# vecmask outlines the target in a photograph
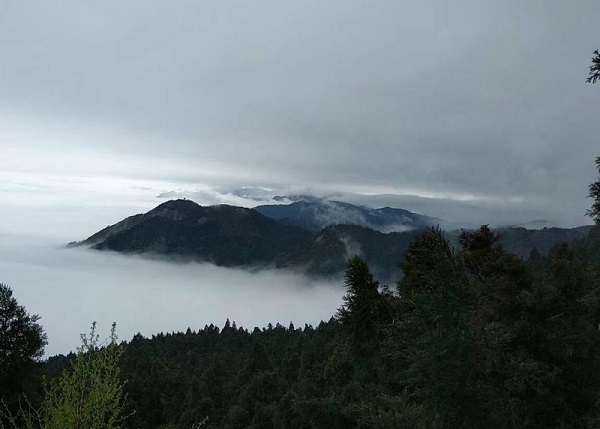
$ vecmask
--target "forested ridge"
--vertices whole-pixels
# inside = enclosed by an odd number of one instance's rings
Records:
[[[146,213],[129,217],[94,234],[85,240],[70,244],[88,246],[96,250],[108,250],[128,254],[142,254],[180,261],[208,262],[221,266],[257,269],[266,267],[291,270],[314,276],[342,278],[348,257],[358,254],[367,261],[372,271],[383,281],[393,283],[398,277],[398,262],[416,236],[428,226],[437,226],[440,220],[397,209],[388,208],[373,210],[358,206],[336,202],[314,202],[294,203],[287,206],[264,206],[253,209],[225,205],[201,206],[190,200],[180,199],[165,202]],[[589,225],[575,228],[545,228],[536,230],[514,227],[500,228],[501,239],[506,248],[525,258],[533,251],[545,255],[557,243],[570,242],[588,235]],[[404,217],[403,232],[384,232],[372,228],[398,226]],[[457,246],[460,230],[449,230],[446,236]],[[337,209],[329,213],[319,211],[333,206]]]

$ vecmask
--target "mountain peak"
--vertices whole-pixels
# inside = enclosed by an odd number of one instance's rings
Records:
[[[157,206],[154,210],[161,208],[166,208],[183,210],[193,208],[200,207],[198,204],[191,200],[185,198],[179,199],[169,200]]]
[[[201,206],[191,200],[183,199],[178,199],[176,200],[170,200],[161,204],[147,213],[145,217],[163,217],[172,220],[181,220],[192,216],[197,213]]]

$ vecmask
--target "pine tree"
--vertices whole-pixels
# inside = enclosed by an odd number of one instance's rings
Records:
[[[463,299],[468,281],[465,271],[440,229],[429,229],[420,235],[408,249],[401,264],[404,275],[398,286],[402,312],[387,341],[388,358],[395,363],[393,377],[403,389],[407,418],[414,418],[413,412],[429,420],[423,423],[424,427],[453,428],[460,421],[465,400],[464,396],[469,382],[469,352],[471,335],[468,324],[468,308]]]
[[[594,51],[594,56],[592,59],[592,64],[589,69],[589,75],[587,79],[588,84],[589,83],[596,83],[599,79],[600,81],[600,52],[597,50]]]
[[[589,185],[589,192],[588,196],[593,199],[592,207],[585,213],[592,218],[595,222],[597,226],[600,226],[600,176],[597,181]],[[595,161],[597,170],[600,174],[600,155]]]
[[[377,354],[383,332],[383,328],[386,324],[391,322],[391,317],[379,290],[379,284],[374,278],[365,260],[357,256],[350,259],[347,263],[347,269],[345,275],[345,282],[347,289],[347,293],[344,297],[344,304],[338,312],[338,316],[343,326],[349,333],[352,347],[360,358],[370,358]]]
[[[42,357],[47,340],[46,335],[38,322],[40,318],[38,315],[30,315],[24,306],[19,305],[13,294],[12,290],[6,285],[0,283],[0,399],[11,412],[16,412],[16,407],[21,396],[25,393],[30,394],[35,393],[37,369],[37,362]]]

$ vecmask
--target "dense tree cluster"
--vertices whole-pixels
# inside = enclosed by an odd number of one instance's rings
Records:
[[[136,411],[130,416],[128,428],[189,428],[209,418],[204,427],[234,428],[249,427],[308,427],[348,427],[345,409],[362,389],[360,384],[354,385],[354,392],[338,388],[352,381],[352,359],[339,323],[333,319],[314,328],[309,326],[299,329],[277,325],[250,332],[228,322],[222,329],[211,325],[197,332],[190,330],[184,333],[157,335],[147,339],[138,334],[126,346],[121,362],[123,378],[128,380],[125,387],[128,394],[128,411]],[[53,373],[68,363],[69,357],[55,357],[47,362]]]
[[[119,360],[124,348],[117,343],[116,325],[113,324],[110,336],[105,342],[101,342],[96,330],[96,323],[92,324],[90,335],[81,335],[82,344],[78,349],[76,354],[72,354],[67,361],[62,361],[59,375],[47,371],[49,379],[44,381],[45,395],[37,403],[26,396],[20,398],[18,409],[11,409],[7,406],[0,407],[0,429],[63,429],[67,428],[104,429],[118,429],[125,418],[124,409],[125,393],[123,389],[125,383],[120,378]]]
[[[14,296],[11,288],[7,285],[0,283],[0,393],[1,407],[14,411],[18,408],[19,398],[23,393],[27,393],[29,397],[37,398],[40,388],[39,377],[41,373],[39,361],[43,353],[47,340],[43,329],[39,323],[39,316],[29,314],[24,306],[20,305]],[[3,421],[0,417],[0,426]]]
[[[148,339],[137,334],[126,346],[120,366],[128,395],[127,411],[135,411],[126,423],[131,428],[189,428],[203,421],[208,428],[544,428],[553,427],[576,428],[597,427],[600,422],[597,393],[600,389],[600,260],[593,252],[600,247],[598,229],[572,247],[558,245],[548,257],[539,257],[534,266],[504,249],[499,243],[499,236],[486,225],[475,231],[462,232],[459,250],[452,247],[440,229],[427,230],[415,239],[400,264],[404,275],[394,291],[377,283],[363,259],[351,258],[346,273],[347,296],[336,317],[315,327],[270,326],[250,332],[227,321],[223,329],[210,325],[196,332],[160,334]],[[48,360],[48,373],[58,373],[68,360],[67,356]]]

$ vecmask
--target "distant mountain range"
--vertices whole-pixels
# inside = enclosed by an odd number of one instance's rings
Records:
[[[518,224],[506,225],[500,228],[523,228],[527,229],[538,230],[548,228],[555,228],[558,226],[554,222],[547,220],[540,219]]]
[[[428,217],[400,209],[388,208],[372,209],[334,201],[304,201],[280,206],[274,205],[262,206],[252,209],[225,205],[201,206],[190,200],[173,200],[164,203],[146,213],[129,217],[96,233],[85,240],[71,245],[87,246],[97,250],[110,250],[123,253],[150,254],[189,260],[213,263],[220,266],[254,268],[276,267],[297,270],[316,275],[336,275],[344,271],[346,259],[354,255],[363,256],[381,280],[387,282],[396,280],[399,274],[398,263],[406,249],[423,228],[440,223],[440,219]],[[505,247],[526,258],[535,247],[542,255],[561,242],[571,242],[587,235],[592,227],[580,227],[571,229],[547,228],[540,230],[530,230],[523,228],[504,228],[499,230]],[[450,231],[446,234],[453,243],[457,242],[460,231]]]

